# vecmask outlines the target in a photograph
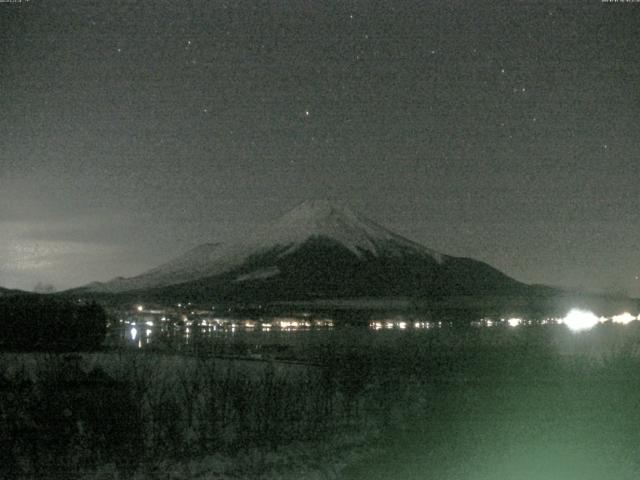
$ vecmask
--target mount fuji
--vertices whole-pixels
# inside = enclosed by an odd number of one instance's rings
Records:
[[[248,238],[233,244],[204,244],[163,265],[131,278],[118,278],[108,282],[90,284],[82,289],[88,293],[144,293],[159,297],[172,297],[197,300],[290,300],[356,297],[425,297],[470,294],[507,294],[521,291],[528,286],[509,277],[485,263],[471,259],[444,255],[405,238],[346,208],[337,206],[327,201],[310,201],[301,204],[276,221],[261,228]]]

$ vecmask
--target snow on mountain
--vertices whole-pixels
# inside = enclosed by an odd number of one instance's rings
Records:
[[[218,243],[202,245],[163,265],[131,278],[120,278],[104,283],[95,283],[87,286],[91,291],[118,292],[177,284],[229,272],[262,255],[272,254],[278,259],[297,251],[311,239],[329,240],[345,248],[358,258],[368,255],[375,257],[384,256],[402,257],[408,254],[433,259],[440,265],[447,257],[393,233],[372,221],[345,208],[336,206],[325,200],[304,202],[276,221],[257,229],[253,235],[232,244],[223,245]],[[276,266],[263,266],[248,273],[243,272],[236,277],[235,282],[272,277],[280,273]]]
[[[330,239],[342,245],[359,257],[366,252],[378,257],[381,253],[391,254],[401,254],[409,250],[415,253],[431,256],[440,264],[443,259],[443,255],[397,235],[372,221],[346,208],[336,206],[325,200],[304,202],[286,214],[261,232],[256,240],[256,247],[269,248],[276,245],[288,247],[282,256],[294,251],[309,238],[320,237]]]
[[[128,278],[119,277],[105,283],[95,282],[85,286],[92,291],[114,293],[123,291],[140,289],[180,283],[199,278],[207,274],[210,264],[219,256],[223,246],[221,243],[207,243],[194,248],[183,255],[137,276]]]
[[[207,243],[194,248],[183,255],[149,271],[144,275],[153,276],[166,276],[179,274],[188,271],[196,273],[206,271],[206,265],[219,256],[224,247],[222,243]]]
[[[239,275],[233,282],[241,282],[251,280],[260,280],[272,277],[280,273],[279,267],[269,267],[267,268],[261,269],[253,271],[247,274]]]

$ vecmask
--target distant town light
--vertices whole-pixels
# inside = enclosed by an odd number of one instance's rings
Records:
[[[567,327],[573,331],[580,331],[589,330],[599,323],[600,320],[593,312],[584,310],[572,309],[563,320],[563,322]]]
[[[625,312],[622,314],[613,316],[611,320],[615,323],[619,323],[625,325],[637,319],[636,318],[636,317],[627,312]]]
[[[145,309],[144,308],[142,305],[138,305],[137,308],[138,311],[141,312]]]
[[[516,317],[512,318],[508,318],[507,322],[510,327],[516,327],[522,324],[523,320],[521,318],[517,318]]]
[[[137,329],[134,327],[133,326],[130,330],[130,335],[132,340],[135,340],[137,336]]]

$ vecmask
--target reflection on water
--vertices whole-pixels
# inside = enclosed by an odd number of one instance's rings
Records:
[[[259,336],[266,334],[294,334],[298,332],[328,331],[334,329],[334,320],[323,318],[316,319],[287,317],[271,319],[264,321],[253,319],[228,319],[220,318],[183,321],[174,321],[164,316],[157,321],[150,320],[137,315],[133,315],[124,320],[120,320],[117,325],[110,330],[110,339],[119,339],[121,343],[142,347],[156,343],[161,340],[167,343],[188,345],[196,340],[200,342],[209,339],[222,339],[239,334]]]
[[[334,330],[341,322],[328,318],[314,318],[310,314],[262,319],[250,318],[245,319],[204,316],[199,317],[191,310],[191,319],[187,315],[169,316],[161,310],[145,310],[138,307],[111,329],[110,335],[118,344],[133,345],[141,347],[162,342],[174,345],[189,345],[206,342],[210,340],[230,338],[240,335],[252,342],[256,339],[311,332],[325,332]],[[609,317],[598,317],[592,312],[572,308],[565,317],[532,320],[520,317],[494,318],[486,317],[471,321],[467,325],[476,328],[500,328],[515,329],[533,325],[563,325],[575,332],[586,331],[601,323],[608,322],[625,325],[640,319],[640,317],[627,312]],[[424,331],[432,329],[453,328],[460,323],[452,321],[436,321],[401,315],[388,318],[374,318],[360,325],[370,331]]]

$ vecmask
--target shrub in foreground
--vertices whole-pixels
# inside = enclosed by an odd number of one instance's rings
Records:
[[[96,304],[77,304],[43,295],[26,295],[0,298],[0,348],[7,350],[30,351],[88,351],[98,349],[104,340],[106,333],[107,316],[103,308]]]

